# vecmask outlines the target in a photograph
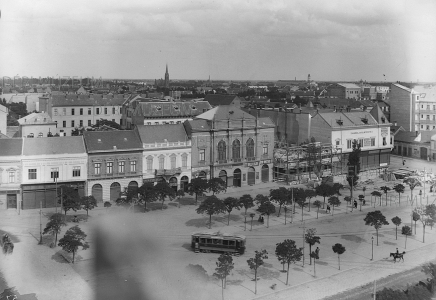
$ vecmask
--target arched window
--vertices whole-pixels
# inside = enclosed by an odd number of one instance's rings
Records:
[[[233,141],[232,148],[233,161],[240,161],[241,157],[240,148],[240,141],[236,139],[236,140]]]
[[[148,156],[146,160],[147,168],[147,170],[152,170],[153,168],[153,156]]]
[[[254,143],[253,139],[249,138],[246,143],[246,155],[247,159],[254,159],[255,155],[254,150]]]
[[[219,161],[223,161],[226,160],[226,144],[225,142],[221,140],[218,144],[218,159]]]

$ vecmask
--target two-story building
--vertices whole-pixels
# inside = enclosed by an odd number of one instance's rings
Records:
[[[327,95],[331,97],[345,98],[347,99],[352,98],[356,99],[360,99],[361,95],[361,87],[353,83],[336,83],[330,85],[326,88],[327,90]]]
[[[144,182],[155,182],[164,181],[169,183],[175,190],[180,189],[186,190],[191,177],[191,142],[188,138],[183,124],[175,124],[173,125],[158,125],[154,126],[138,125],[135,128],[141,139],[144,151],[143,154],[143,168],[142,170]]]
[[[233,106],[218,106],[184,123],[188,136],[191,140],[192,146],[192,177],[209,178],[219,177],[230,186],[237,186],[254,185],[261,182],[269,182],[272,178],[272,171],[275,124],[268,118],[257,118]]]
[[[21,138],[12,138],[10,139],[0,139],[0,210],[5,209],[16,209],[20,207],[21,199],[21,190],[20,186],[21,182],[21,156],[23,141]]]
[[[87,156],[83,139],[82,137],[45,137],[41,138],[23,138],[22,163],[22,209],[40,208],[40,204],[43,208],[53,207],[57,206],[56,201],[56,190],[62,185],[67,185],[76,189],[81,197],[86,195],[85,188],[87,173]]]
[[[120,197],[120,193],[126,188],[134,188],[140,186],[142,182],[142,164],[143,146],[138,134],[136,131],[129,131],[111,131],[97,132],[85,131],[83,136],[88,155],[87,186],[87,194],[95,197],[98,202],[107,201],[114,201]]]

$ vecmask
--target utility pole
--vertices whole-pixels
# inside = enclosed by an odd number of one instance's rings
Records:
[[[305,221],[303,221],[303,257],[302,255],[303,259],[303,268],[304,266],[305,258],[304,254],[305,244]]]
[[[40,213],[39,211],[40,217],[40,239],[38,244],[40,244],[41,246],[42,242],[42,201],[40,201]]]

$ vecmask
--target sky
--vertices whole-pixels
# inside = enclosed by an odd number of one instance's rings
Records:
[[[341,0],[316,1],[308,0],[219,0],[215,1],[193,0],[133,0],[129,1],[95,0],[57,1],[41,0],[0,0],[0,76],[37,77],[81,77],[139,79],[158,79],[164,77],[166,63],[168,64],[170,79],[199,79],[224,80],[281,80],[306,79],[309,73],[312,80],[355,81],[362,79],[369,81],[436,81],[436,0]]]

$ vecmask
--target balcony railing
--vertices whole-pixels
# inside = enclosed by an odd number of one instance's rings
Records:
[[[182,170],[181,170],[180,166],[179,168],[167,169],[156,169],[156,175],[171,175],[180,174]]]

